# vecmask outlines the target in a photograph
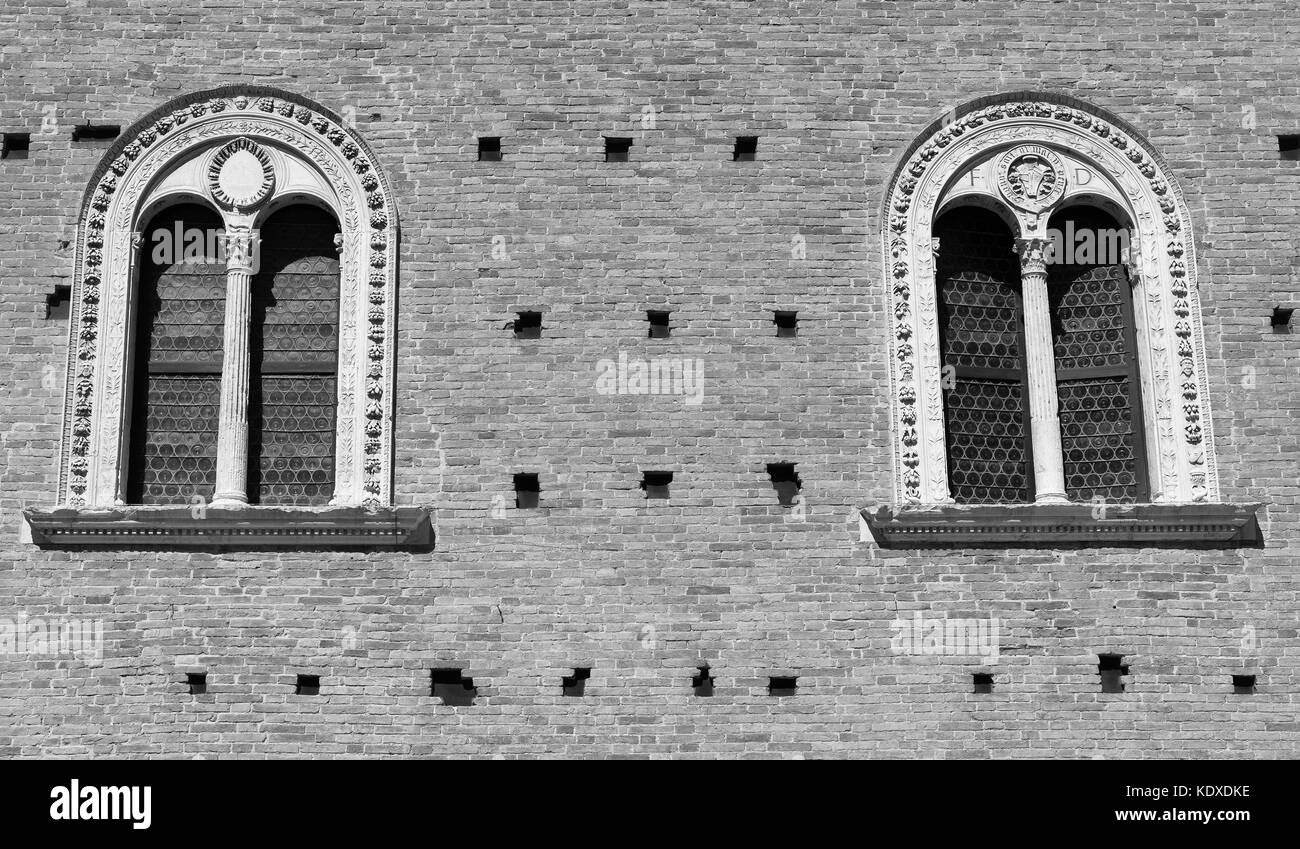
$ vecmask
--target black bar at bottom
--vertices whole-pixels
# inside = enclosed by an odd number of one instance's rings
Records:
[[[1125,834],[1201,834],[1215,841],[1232,840],[1253,826],[1289,827],[1292,802],[1291,763],[1252,761],[788,761],[652,765],[637,763],[497,763],[488,753],[477,761],[11,761],[0,763],[0,789],[6,833],[78,838],[239,838],[265,845],[268,839],[426,833],[433,819],[475,841],[513,821],[522,829],[592,827],[611,817],[591,838],[599,841],[661,828],[671,835],[700,816],[733,839],[749,830],[797,829],[802,839],[852,830],[861,837],[908,830],[931,846],[934,838],[985,836]]]

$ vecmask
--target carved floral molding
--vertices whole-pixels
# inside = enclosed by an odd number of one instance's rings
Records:
[[[265,149],[275,148],[313,168],[331,188],[342,233],[340,291],[339,403],[337,414],[336,506],[380,506],[392,502],[392,384],[397,231],[396,210],[388,184],[362,139],[324,110],[302,99],[267,89],[225,89],[182,98],[136,125],[109,152],[87,194],[79,222],[69,366],[66,422],[61,452],[60,503],[73,508],[107,508],[122,504],[129,344],[127,332],[140,228],[152,185],[180,161],[215,148],[207,173],[215,200],[236,207],[264,199],[273,189],[273,173]],[[264,184],[236,198],[222,182],[222,165],[233,156],[254,156],[263,168]]]
[[[1020,236],[1031,235],[1036,206],[1049,207],[1063,193],[1061,157],[1086,163],[1107,181],[1109,195],[1118,198],[1134,229],[1134,294],[1147,421],[1146,438],[1153,461],[1152,502],[1180,503],[1218,501],[1218,489],[1190,218],[1178,187],[1159,156],[1143,141],[1119,125],[1088,110],[1045,100],[1011,100],[973,109],[939,127],[912,149],[890,186],[882,236],[889,311],[893,324],[890,355],[896,502],[901,505],[951,503],[948,484],[932,232],[932,223],[957,177],[976,163],[1000,156],[998,173],[1003,176],[999,200],[1021,198],[1007,211],[1023,224]],[[1041,249],[1041,245],[1022,243],[1022,249]]]

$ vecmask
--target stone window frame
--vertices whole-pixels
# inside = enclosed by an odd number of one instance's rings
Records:
[[[394,311],[399,233],[396,207],[388,180],[366,142],[336,114],[301,96],[261,86],[232,86],[176,98],[136,123],[108,150],[90,182],[79,213],[65,403],[56,506],[25,511],[35,542],[54,543],[61,539],[87,545],[87,534],[102,544],[224,545],[271,545],[344,545],[427,544],[428,511],[392,507]],[[216,499],[211,510],[190,511],[185,505],[146,507],[124,504],[129,445],[130,332],[141,256],[141,228],[161,207],[158,188],[195,156],[203,164],[173,188],[179,198],[206,192],[209,205],[220,208],[227,223],[252,229],[267,211],[288,201],[287,192],[329,209],[339,223],[340,280],[335,495],[327,509],[245,506]],[[246,149],[271,169],[291,164],[303,178],[276,185],[273,178],[244,197],[229,197],[218,180],[222,156]],[[239,249],[228,250],[228,273],[235,273]],[[293,529],[297,516],[311,527]],[[341,524],[329,529],[331,515]]]
[[[1190,541],[1217,543],[1255,539],[1254,505],[1220,505],[1191,218],[1180,188],[1162,158],[1132,127],[1094,107],[1063,95],[1018,92],[976,100],[934,122],[906,152],[885,193],[881,232],[889,338],[891,434],[895,505],[862,512],[878,542],[910,545],[1035,544],[1107,539],[1138,543]],[[1008,198],[1004,180],[985,181],[982,189],[953,190],[959,178],[1019,147],[1040,147],[1086,166],[1105,181],[1092,200],[1132,228],[1128,264],[1133,291],[1151,490],[1151,505],[1085,505],[1066,503],[1061,492],[1027,505],[956,505],[949,492],[935,273],[934,221],[957,200],[991,208],[1009,221],[1024,270],[1045,273],[1042,262],[1047,217],[1068,200],[1059,192],[1039,208],[1019,206]],[[1197,505],[1174,522],[1168,505]],[[1132,533],[1116,533],[1115,521],[1128,522]]]

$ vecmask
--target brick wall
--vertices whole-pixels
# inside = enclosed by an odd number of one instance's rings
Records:
[[[1276,134],[1300,132],[1299,27],[1286,4],[1090,3],[491,2],[344,4],[322,16],[316,3],[16,2],[0,11],[0,131],[33,133],[29,158],[0,160],[0,424],[0,616],[103,619],[104,663],[0,653],[0,755],[611,755],[1075,757],[1297,756],[1297,532],[1296,337],[1269,332],[1271,307],[1295,302],[1300,163],[1279,161]],[[44,318],[46,294],[71,281],[79,202],[106,143],[72,143],[71,127],[88,121],[126,126],[177,95],[240,82],[281,86],[355,119],[396,188],[402,229],[397,350],[396,502],[436,508],[437,550],[423,554],[44,553],[18,541],[20,507],[54,499],[68,327]],[[891,552],[860,541],[856,510],[890,499],[887,339],[878,233],[883,187],[914,137],[945,110],[984,95],[1019,90],[1069,93],[1133,123],[1168,160],[1193,213],[1223,500],[1261,502],[1265,547],[1223,550],[1129,549]],[[1000,617],[1000,661],[891,653],[892,620],[923,616]],[[597,393],[598,362],[620,355],[702,360],[704,401]],[[473,707],[447,707],[429,695],[429,668],[462,667],[480,689]],[[805,501],[803,519],[778,505],[765,464],[797,462]],[[1099,693],[1097,653],[1122,653],[1131,670],[1123,696]],[[538,472],[543,510],[513,510],[512,473]],[[671,501],[647,503],[639,487],[641,469],[674,470]],[[543,339],[518,342],[506,327],[520,309],[543,311]],[[629,164],[603,162],[604,135],[634,138]],[[672,310],[672,338],[647,339],[646,309]],[[560,676],[591,666],[584,698],[562,697]],[[730,161],[735,135],[759,135],[757,162]],[[503,162],[476,162],[478,135],[503,137]],[[776,338],[772,310],[798,310],[799,337]],[[717,680],[713,698],[695,697],[690,677],[706,663]],[[770,675],[798,675],[797,696],[769,697]],[[321,696],[294,696],[296,673],[321,674]],[[1257,695],[1233,696],[1231,674],[1258,673]],[[209,694],[189,696],[184,672],[207,669]],[[994,694],[970,694],[974,670],[994,672]]]

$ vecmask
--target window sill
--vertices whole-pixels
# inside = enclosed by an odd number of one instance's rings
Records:
[[[1090,547],[1121,546],[1189,548],[1198,546],[1240,547],[1261,545],[1257,516],[1258,503],[1115,504],[1096,507],[1089,503],[1051,505],[924,505],[897,509],[883,505],[873,513],[864,509],[861,513],[878,545],[885,548],[1051,547],[1064,545]]]
[[[296,508],[252,506],[240,509],[218,509],[209,507],[200,512],[188,506],[139,506],[108,509],[37,508],[23,511],[34,544],[46,548],[76,548],[271,549],[398,549],[431,550],[435,542],[428,509],[417,507],[342,507]]]

